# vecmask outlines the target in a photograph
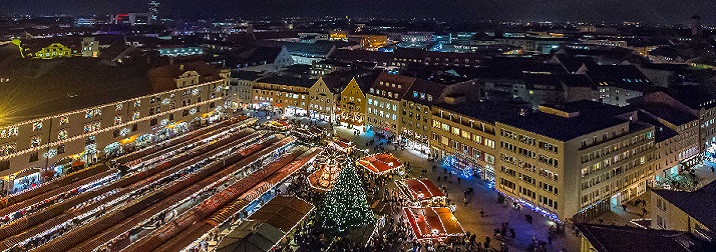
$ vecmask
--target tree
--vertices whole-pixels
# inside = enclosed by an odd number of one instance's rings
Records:
[[[318,219],[323,223],[323,227],[341,233],[349,229],[363,226],[372,223],[374,219],[373,214],[368,206],[364,189],[362,188],[360,180],[354,170],[354,166],[350,160],[346,166],[339,173],[336,184],[332,190],[328,192],[322,203],[319,207],[318,215]]]

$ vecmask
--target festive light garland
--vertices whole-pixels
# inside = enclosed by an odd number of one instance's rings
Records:
[[[329,191],[319,209],[318,218],[323,222],[323,226],[327,228],[336,230],[341,233],[351,228],[367,225],[374,221],[374,216],[367,203],[366,194],[362,187],[360,180],[354,170],[354,165],[348,165],[341,170],[336,183],[331,191]]]
[[[5,160],[23,155],[29,153],[57,146],[74,141],[84,139],[90,136],[97,135],[104,132],[108,132],[115,129],[119,129],[139,122],[143,122],[148,120],[166,115],[172,113],[181,111],[185,109],[186,107],[179,108],[167,111],[140,119],[136,120],[129,121],[121,124],[112,126],[98,130],[78,135],[61,140],[48,143],[38,146],[20,151],[15,152],[4,156],[0,156],[0,161]],[[197,103],[192,104],[192,106],[199,106],[207,104],[213,102],[218,101],[223,99],[223,97],[220,97]]]

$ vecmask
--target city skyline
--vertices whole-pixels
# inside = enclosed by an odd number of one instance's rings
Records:
[[[716,8],[716,2],[679,1],[667,0],[651,0],[627,3],[621,1],[607,0],[584,2],[569,0],[553,0],[545,2],[511,0],[503,1],[442,1],[438,0],[356,1],[313,0],[305,1],[286,0],[282,1],[271,0],[267,1],[249,0],[239,2],[214,0],[202,1],[180,1],[163,2],[161,8],[161,16],[170,18],[181,17],[215,17],[219,18],[230,17],[278,17],[301,16],[307,17],[336,16],[391,18],[433,18],[449,21],[472,21],[492,19],[508,20],[593,21],[617,22],[628,21],[641,22],[647,24],[685,24],[693,14],[702,16],[704,24],[714,24],[716,19],[708,14],[707,10]],[[148,12],[148,0],[128,0],[120,4],[106,0],[97,1],[81,0],[48,1],[40,0],[8,0],[0,4],[0,8],[8,13],[38,15],[68,14],[73,15],[103,15],[127,12]],[[435,6],[442,7],[436,10]]]

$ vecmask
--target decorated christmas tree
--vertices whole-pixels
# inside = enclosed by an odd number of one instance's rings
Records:
[[[341,233],[349,229],[363,226],[373,222],[373,215],[367,204],[366,194],[361,185],[361,182],[355,172],[353,163],[348,161],[346,166],[339,173],[336,184],[332,190],[328,192],[319,208],[318,216],[324,227]]]

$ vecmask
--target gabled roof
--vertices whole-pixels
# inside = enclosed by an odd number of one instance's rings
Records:
[[[416,80],[415,78],[401,75],[391,74],[386,72],[382,72],[375,81],[371,87],[376,90],[384,90],[390,92],[398,93],[398,97],[393,96],[391,99],[400,100],[406,93]],[[384,96],[376,91],[373,95],[389,98],[387,95]],[[395,84],[395,87],[392,85]]]
[[[627,252],[638,251],[661,252],[701,252],[712,251],[713,247],[705,241],[698,239],[688,232],[680,231],[646,229],[633,227],[584,224],[576,224],[583,235],[596,250],[596,252]]]
[[[565,75],[562,75],[559,77],[562,82],[563,83],[568,87],[589,87],[594,88],[596,87],[594,83],[587,75],[581,74],[569,74]]]
[[[448,86],[447,85],[421,79],[417,79],[409,89],[407,93],[403,97],[403,99],[425,105],[432,105],[440,102],[440,99],[443,94]],[[429,101],[425,96],[429,95],[432,97]]]

